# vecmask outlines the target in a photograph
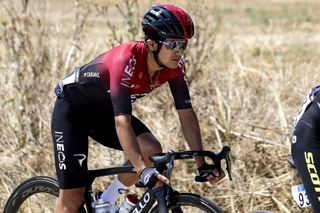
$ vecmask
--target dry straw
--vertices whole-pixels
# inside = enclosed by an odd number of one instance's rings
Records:
[[[179,168],[173,180],[173,185],[182,190],[201,194],[215,201],[228,212],[247,212],[257,209],[272,210],[278,212],[299,212],[290,195],[290,185],[294,182],[293,173],[286,163],[286,159],[290,154],[290,124],[308,88],[319,82],[318,52],[313,47],[319,45],[317,9],[318,5],[312,1],[293,4],[286,1],[257,2],[249,0],[242,3],[238,1],[174,1],[190,12],[196,24],[196,34],[186,55],[188,80],[194,108],[199,118],[205,149],[218,150],[224,145],[229,145],[232,150],[233,172],[233,183],[226,180],[216,185],[198,184],[193,181],[196,170],[193,161],[177,164]],[[0,125],[0,209],[14,188],[23,180],[34,175],[54,175],[54,168],[50,130],[50,118],[54,100],[53,87],[58,81],[75,67],[83,64],[107,49],[127,40],[142,39],[139,19],[152,2],[126,0],[117,4],[113,1],[99,1],[89,4],[78,1],[14,1],[4,0],[0,2],[1,13],[0,42],[0,74]],[[168,87],[163,87],[134,104],[134,113],[144,121],[161,142],[165,150],[187,150]],[[121,164],[123,157],[121,153],[101,146],[95,143],[90,143],[89,156],[89,168]],[[110,182],[109,178],[97,183],[96,187],[101,189]]]

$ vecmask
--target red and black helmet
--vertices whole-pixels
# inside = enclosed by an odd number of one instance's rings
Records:
[[[142,28],[147,38],[158,40],[164,40],[168,38],[177,39],[190,39],[194,34],[194,25],[192,20],[190,16],[183,10],[173,5],[169,4],[160,4],[151,7],[148,11],[144,14],[142,22]]]

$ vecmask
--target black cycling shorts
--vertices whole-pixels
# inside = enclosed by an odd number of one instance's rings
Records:
[[[308,107],[298,122],[294,132],[292,140],[293,140],[292,149],[291,149],[294,162],[305,187],[308,197],[315,212],[320,212],[320,95],[317,95],[312,103]]]
[[[88,147],[88,137],[90,137],[99,143],[105,146],[119,150],[122,150],[116,131],[115,126],[113,110],[104,108],[85,108],[81,109],[72,105],[68,101],[63,98],[57,98],[52,115],[52,123],[51,130],[54,148],[56,170],[60,189],[68,189],[84,187],[86,182]],[[140,120],[133,116],[131,118],[132,126],[136,136],[150,131]]]

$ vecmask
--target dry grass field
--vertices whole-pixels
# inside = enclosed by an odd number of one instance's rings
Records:
[[[206,149],[218,150],[224,145],[229,145],[232,150],[233,172],[233,183],[226,179],[217,185],[199,184],[194,182],[195,167],[192,161],[185,163],[179,163],[172,184],[180,190],[198,193],[211,199],[230,213],[243,213],[259,209],[288,213],[312,211],[298,209],[291,196],[291,185],[297,182],[294,173],[287,165],[286,159],[290,154],[291,122],[310,87],[319,84],[320,76],[319,68],[320,42],[320,2],[316,0],[201,0],[187,1],[162,1],[175,3],[190,12],[197,27],[195,37],[191,42],[186,57],[190,89],[194,108],[198,115]],[[0,183],[0,210],[4,207],[7,198],[19,183],[29,177],[37,175],[55,175],[50,130],[50,119],[54,101],[53,88],[59,80],[75,67],[87,62],[102,52],[123,41],[141,39],[140,22],[143,12],[152,4],[159,1],[71,0],[0,0]],[[168,88],[165,86],[134,104],[134,114],[141,118],[160,140],[165,150],[181,150],[187,148],[183,138]],[[110,165],[120,165],[123,159],[122,154],[92,142],[89,151],[89,168],[97,168]],[[111,179],[103,179],[95,187],[100,188],[109,183]]]

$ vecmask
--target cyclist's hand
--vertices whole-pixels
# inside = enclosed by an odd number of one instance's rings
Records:
[[[212,184],[219,182],[219,181],[225,177],[225,174],[223,170],[221,169],[216,168],[214,165],[210,165],[206,163],[205,163],[200,167],[198,168],[199,174],[199,176],[196,176],[195,180],[198,182],[204,182],[208,181]]]
[[[208,177],[208,181],[212,184],[217,183],[225,177],[225,174],[223,170],[221,170],[223,169],[219,170],[215,168],[212,173],[213,173],[213,175],[209,175]]]
[[[151,187],[149,186],[154,186],[158,180],[159,180],[167,184],[169,184],[169,180],[164,176],[159,173],[155,168],[146,167],[141,173],[140,175],[140,179],[142,183],[146,186]]]

